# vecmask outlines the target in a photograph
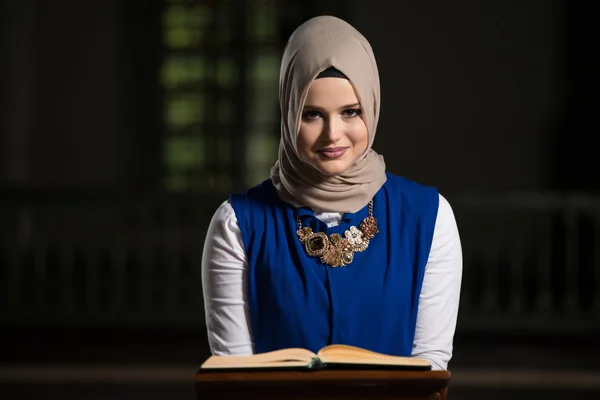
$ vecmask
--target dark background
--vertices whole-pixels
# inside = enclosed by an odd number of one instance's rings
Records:
[[[346,19],[365,35],[376,52],[382,87],[382,111],[374,148],[383,155],[390,171],[438,188],[454,207],[464,247],[464,277],[453,361],[451,398],[573,398],[577,395],[598,396],[600,388],[600,179],[593,137],[599,127],[591,106],[596,102],[595,22],[590,2],[537,0],[475,1],[221,1],[82,1],[2,0],[0,8],[0,398],[193,398],[191,376],[208,354],[201,287],[200,264],[204,235],[213,212],[228,194],[264,180],[275,158],[279,134],[277,91],[279,60],[287,37],[300,23],[317,14],[332,14]]]

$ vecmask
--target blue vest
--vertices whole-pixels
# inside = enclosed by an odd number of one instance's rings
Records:
[[[374,217],[378,220],[379,233],[371,240],[367,250],[355,254],[351,264],[334,269],[321,263],[319,257],[309,257],[297,236],[296,215],[300,218],[303,226],[328,235],[339,233],[343,238],[345,230],[353,225],[357,227],[368,214],[368,206],[355,213],[344,215],[340,225],[330,228],[316,218],[309,208],[296,209],[279,199],[271,181],[267,180],[244,193],[229,196],[238,221],[249,265],[248,278],[248,294],[252,333],[257,353],[292,347],[305,348],[315,352],[328,344],[346,344],[388,354],[410,356],[413,344],[420,291],[431,245],[439,201],[437,189],[421,185],[387,172],[387,181],[374,197]]]

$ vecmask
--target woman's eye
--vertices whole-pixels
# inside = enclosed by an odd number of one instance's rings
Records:
[[[312,120],[316,119],[320,117],[320,114],[316,111],[306,111],[305,113],[304,111],[303,118],[305,119]]]
[[[361,110],[359,109],[347,109],[349,110],[345,110],[343,114],[346,117],[355,117],[360,115],[361,114]]]

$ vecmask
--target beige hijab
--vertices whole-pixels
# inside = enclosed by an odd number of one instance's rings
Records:
[[[279,93],[282,121],[278,160],[271,170],[271,178],[279,196],[282,200],[296,207],[308,206],[314,210],[353,213],[363,208],[386,181],[384,158],[371,149],[374,140],[380,107],[380,89],[377,65],[370,45],[360,32],[341,19],[330,16],[319,16],[306,21],[293,32],[285,48],[280,71]],[[297,141],[302,111],[310,84],[319,73],[331,66],[344,73],[353,85],[362,109],[369,136],[369,144],[365,153],[342,175],[326,176],[300,158],[297,147]]]

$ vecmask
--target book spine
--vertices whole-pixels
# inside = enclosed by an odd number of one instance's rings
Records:
[[[312,370],[320,370],[324,368],[325,368],[325,363],[323,363],[321,359],[317,357],[313,357],[311,361],[307,366],[307,369]]]

